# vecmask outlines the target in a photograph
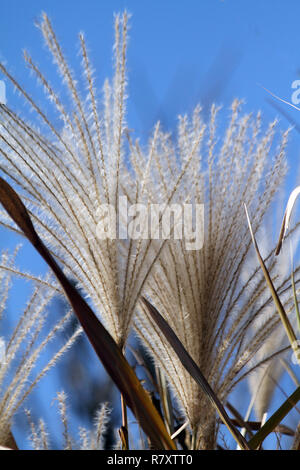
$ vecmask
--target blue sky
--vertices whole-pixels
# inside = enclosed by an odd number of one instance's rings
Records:
[[[132,13],[129,52],[130,123],[138,127],[150,127],[156,119],[165,117],[167,127],[174,124],[174,118],[168,117],[190,110],[198,101],[206,103],[211,95],[226,106],[235,97],[245,98],[249,110],[263,109],[267,118],[274,114],[265,101],[266,93],[256,84],[260,83],[282,97],[290,99],[292,82],[300,76],[300,60],[297,46],[300,5],[296,0],[264,0],[260,1],[218,0],[126,0],[86,0],[39,1],[3,0],[1,4],[0,27],[0,57],[6,60],[11,71],[21,78],[24,85],[34,86],[32,81],[24,71],[22,60],[22,49],[27,48],[44,68],[49,66],[49,56],[45,52],[38,29],[32,26],[43,10],[48,13],[61,40],[68,58],[72,61],[76,60],[77,35],[80,30],[85,32],[100,85],[105,77],[111,73],[111,50],[113,39],[113,13],[126,9]],[[15,100],[9,88],[7,93],[10,104]]]
[[[276,116],[280,118],[282,129],[290,124],[274,106],[280,106],[294,120],[298,120],[299,112],[272,99],[259,85],[264,86],[280,97],[290,101],[293,92],[292,83],[300,77],[300,58],[298,52],[298,23],[300,4],[297,0],[185,0],[87,0],[37,1],[5,0],[1,2],[0,27],[0,59],[6,62],[12,74],[18,78],[25,88],[34,91],[33,95],[43,101],[43,95],[23,64],[22,51],[27,49],[53,83],[58,77],[41,38],[40,31],[33,25],[43,11],[48,13],[66,54],[75,71],[80,76],[78,52],[79,47],[78,32],[84,31],[100,89],[105,78],[112,74],[113,14],[126,9],[132,14],[128,58],[129,98],[128,105],[128,125],[146,139],[158,118],[166,130],[174,131],[177,115],[191,111],[197,103],[201,103],[206,114],[213,100],[227,108],[235,97],[245,100],[244,110],[251,112],[261,109],[266,123]],[[289,162],[293,169],[297,165],[299,134],[294,130],[289,147]],[[11,86],[7,84],[7,101],[12,106],[21,103]],[[292,185],[296,171],[292,171],[290,176]]]
[[[298,0],[89,0],[26,0],[2,0],[0,6],[0,60],[5,62],[11,73],[38,99],[42,99],[42,94],[24,66],[21,52],[25,47],[54,82],[56,74],[39,32],[34,24],[43,10],[49,15],[63,48],[75,71],[80,74],[78,54],[78,32],[83,31],[86,36],[99,87],[103,84],[104,78],[112,74],[113,14],[126,9],[132,14],[128,58],[129,99],[128,106],[128,125],[146,138],[158,118],[167,130],[173,131],[176,123],[176,116],[180,113],[190,112],[199,101],[206,112],[213,100],[227,108],[235,97],[245,99],[245,112],[255,112],[260,108],[267,123],[278,115],[281,129],[288,127],[289,122],[270,102],[270,96],[258,85],[260,84],[287,100],[291,101],[293,81],[300,78],[299,30],[300,4]],[[290,169],[288,184],[292,187],[297,181],[300,134],[294,129],[287,152]],[[20,262],[36,273],[44,271],[44,265],[26,244],[25,255]],[[6,83],[7,104],[13,108],[21,107],[22,113],[28,112],[11,86]],[[16,238],[1,229],[1,247],[14,246]],[[280,105],[290,118],[300,123],[300,113],[286,106]]]

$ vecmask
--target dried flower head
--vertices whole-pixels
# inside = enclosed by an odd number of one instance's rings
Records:
[[[181,240],[170,241],[163,251],[146,286],[145,290],[151,301],[172,327],[219,397],[224,400],[241,377],[247,370],[247,366],[278,323],[277,313],[263,317],[270,302],[270,296],[258,266],[241,283],[241,274],[251,254],[251,239],[244,213],[243,202],[251,209],[255,231],[259,227],[274,195],[284,176],[286,169],[284,156],[288,133],[283,134],[282,139],[277,148],[273,143],[276,122],[271,123],[265,133],[261,132],[261,118],[259,113],[255,118],[249,115],[241,115],[239,102],[235,101],[232,106],[232,114],[222,142],[216,126],[217,107],[212,108],[207,138],[189,168],[189,190],[177,194],[179,200],[205,203],[204,245],[201,250],[187,250]],[[136,322],[136,329],[150,351],[159,367],[163,369],[169,382],[172,386],[194,433],[197,447],[213,448],[216,437],[216,422],[215,413],[197,385],[182,366],[156,325],[149,317],[144,306],[140,304]],[[184,166],[186,154],[192,147],[199,129],[200,116],[198,108],[191,121],[184,117],[180,118],[177,147],[180,160]],[[149,193],[153,195],[164,187],[173,176],[172,172],[158,179],[152,178]],[[253,329],[253,323],[257,317],[263,318],[262,322]],[[265,301],[257,309],[257,302],[260,298]],[[167,160],[167,153],[162,160]]]
[[[62,121],[62,127],[58,129],[49,120],[46,111],[42,110],[0,63],[0,69],[22,94],[38,116],[45,129],[43,133],[36,130],[4,105],[0,104],[1,168],[23,191],[23,199],[30,211],[37,229],[60,262],[92,301],[96,311],[101,315],[107,328],[121,347],[125,344],[130,329],[131,319],[142,288],[163,243],[153,240],[122,239],[118,234],[122,213],[120,198],[125,196],[133,204],[143,200],[145,189],[144,180],[149,177],[147,167],[142,180],[129,165],[125,150],[124,138],[126,131],[125,115],[126,83],[126,51],[128,16],[126,12],[121,16],[117,15],[115,19],[115,35],[114,56],[115,73],[111,84],[107,79],[104,85],[103,107],[98,105],[98,96],[84,38],[80,33],[80,47],[84,77],[87,88],[86,97],[82,98],[74,75],[67,63],[48,17],[44,14],[39,26],[70,97],[71,105],[64,104],[27,52],[24,61],[42,84],[47,96],[55,107]],[[111,207],[116,217],[114,221],[117,235],[113,238],[100,238],[98,229],[104,224],[102,207]],[[153,157],[153,145],[151,141],[148,154],[149,166]],[[12,226],[3,213],[2,223]]]
[[[29,54],[25,52],[25,61],[40,82],[62,121],[61,127],[54,126],[47,114],[0,63],[0,69],[10,80],[36,113],[43,127],[39,130],[21,118],[4,104],[0,104],[0,139],[1,168],[7,177],[17,185],[29,210],[37,230],[56,258],[89,297],[110,332],[121,348],[125,345],[137,305],[136,330],[171,384],[189,422],[193,437],[192,448],[214,448],[218,421],[207,400],[176,357],[158,328],[148,316],[144,307],[138,303],[141,293],[148,296],[173,329],[220,398],[224,400],[245,374],[250,363],[253,368],[259,363],[257,352],[278,325],[277,314],[264,315],[271,301],[258,266],[241,282],[241,276],[250,254],[251,238],[245,218],[243,203],[247,205],[252,215],[253,228],[255,234],[287,170],[284,157],[288,133],[284,132],[277,148],[274,144],[276,122],[272,122],[263,133],[260,112],[256,117],[240,114],[241,103],[235,100],[232,105],[231,116],[223,138],[217,126],[218,108],[212,107],[210,119],[206,126],[202,119],[200,107],[196,107],[191,119],[180,116],[176,143],[156,125],[146,151],[127,134],[125,118],[126,100],[126,52],[128,17],[127,12],[115,18],[114,75],[112,82],[105,81],[102,106],[98,105],[98,95],[84,37],[80,34],[80,49],[87,92],[85,98],[66,60],[48,17],[44,14],[39,26],[70,97],[70,103],[64,103]],[[128,237],[118,236],[124,213],[120,202],[123,197],[131,204],[162,205],[204,205],[204,223],[195,228],[204,235],[203,249],[186,249],[187,236],[179,237],[176,216],[171,224],[170,234],[175,240],[152,237]],[[107,224],[100,207],[111,210],[116,236],[102,239],[97,232]],[[5,214],[0,212],[2,224],[17,230]],[[184,223],[193,228],[195,222],[193,214],[189,214]],[[289,288],[286,278],[280,286],[282,290]],[[60,395],[61,410],[64,416],[64,397]],[[166,209],[162,209],[157,225],[161,222]],[[133,224],[135,233],[139,233],[138,227]],[[72,443],[66,441],[66,446],[72,448]],[[270,262],[271,274],[275,263]]]
[[[79,442],[77,442],[71,434],[67,409],[67,397],[64,391],[57,393],[57,400],[59,409],[59,413],[62,425],[62,431],[64,442],[64,450],[103,450],[103,439],[106,429],[109,417],[110,411],[107,404],[105,403],[100,407],[95,417],[93,430],[88,430],[81,427],[79,430]],[[30,439],[34,450],[51,450],[51,439],[47,431],[47,428],[42,418],[37,425],[32,421],[30,410],[26,411],[30,426]]]
[[[12,256],[3,251],[0,260],[0,326],[2,350],[0,361],[0,441],[1,445],[9,444],[10,438],[10,432],[13,416],[36,385],[52,366],[53,367],[66,350],[73,344],[82,330],[78,328],[50,358],[46,364],[37,366],[37,362],[41,355],[58,332],[63,331],[71,317],[71,311],[62,317],[60,321],[52,326],[50,330],[44,329],[50,302],[57,293],[57,286],[50,281],[49,277],[34,280],[35,287],[10,337],[1,327],[6,308],[10,290],[12,286],[12,276],[19,273],[14,263],[17,250]]]

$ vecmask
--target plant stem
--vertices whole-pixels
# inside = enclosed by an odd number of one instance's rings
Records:
[[[276,427],[294,407],[300,399],[300,387],[298,387],[293,394],[288,397],[288,398],[281,406],[268,420],[262,427],[248,442],[249,446],[254,450],[258,448],[258,447],[263,441]]]
[[[122,449],[125,450],[129,450],[128,431],[128,430],[127,409],[125,400],[123,395],[121,392],[121,399],[122,419],[121,437],[122,441]]]
[[[194,429],[192,432],[191,446],[191,450],[196,450],[196,446],[197,438],[196,440],[197,434],[197,429]]]

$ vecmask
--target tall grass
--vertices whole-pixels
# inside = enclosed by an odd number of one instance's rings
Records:
[[[114,72],[113,80],[105,80],[100,98],[83,34],[79,35],[83,82],[86,90],[85,95],[68,63],[48,17],[44,13],[38,27],[57,67],[62,86],[68,90],[69,100],[63,101],[28,52],[24,53],[25,63],[42,85],[45,93],[61,120],[60,127],[51,122],[46,107],[39,105],[2,63],[0,70],[21,94],[36,116],[38,127],[23,119],[5,104],[0,104],[1,169],[4,177],[18,192],[19,196],[2,179],[0,195],[4,209],[0,212],[1,222],[4,226],[26,236],[49,264],[61,284],[35,278],[37,290],[31,303],[30,327],[38,329],[48,297],[64,291],[97,353],[123,394],[123,422],[120,431],[123,448],[128,448],[128,425],[126,417],[126,402],[132,409],[151,442],[162,443],[166,448],[215,449],[219,442],[221,417],[243,448],[251,447],[239,432],[235,421],[228,423],[224,408],[212,406],[220,401],[225,405],[233,389],[250,374],[255,387],[260,387],[276,357],[283,352],[282,342],[273,340],[282,336],[282,325],[273,303],[274,297],[266,282],[258,261],[253,264],[254,251],[252,241],[263,224],[266,214],[287,172],[285,156],[288,131],[276,136],[276,120],[265,127],[260,112],[255,115],[242,114],[242,103],[236,100],[232,103],[230,115],[213,105],[208,123],[203,122],[200,106],[196,106],[192,116],[179,116],[177,135],[174,140],[157,122],[147,146],[143,146],[128,133],[126,119],[127,80],[126,67],[128,16],[126,12],[115,17]],[[171,239],[147,238],[141,228],[134,226],[136,238],[99,239],[97,230],[104,221],[99,207],[104,204],[115,211],[117,229],[123,214],[119,201],[125,196],[130,204],[191,205],[204,204],[203,248],[194,250],[187,249],[187,237],[176,239],[176,219],[172,222]],[[152,379],[162,405],[161,419],[156,416],[141,389],[135,394],[128,389],[128,383],[137,384],[136,379],[124,358],[129,335],[134,330],[160,371]],[[295,307],[289,272],[283,278],[273,254],[275,247],[268,246],[265,256],[266,268],[281,296],[282,308],[289,314]],[[99,413],[95,435],[81,430],[82,444],[75,444],[69,436],[65,408],[65,394],[59,393],[58,398],[64,428],[65,448],[101,448],[101,430],[106,420],[104,407]],[[10,432],[11,418],[27,394],[16,400],[12,384],[4,392],[4,404],[12,393],[14,400],[0,420],[0,443],[6,444],[5,438]],[[180,344],[177,354],[142,298],[146,298],[167,323]],[[31,437],[35,449],[49,447],[45,424],[41,421],[37,427],[31,420]],[[74,287],[70,287],[68,278],[72,278],[90,302],[93,312]],[[204,379],[197,382],[190,370],[192,360]],[[243,205],[248,206],[253,232],[249,231]],[[23,337],[15,335],[11,344],[16,347],[23,342]],[[240,421],[239,425],[253,436],[251,425]],[[260,420],[268,407],[256,406]],[[296,292],[299,284],[299,271],[297,267],[294,276]],[[183,349],[191,359],[187,365],[183,360]],[[264,403],[268,403],[269,391],[264,387]],[[228,123],[223,132],[218,125],[220,120]],[[185,422],[173,441],[170,436]],[[144,403],[148,414],[143,414],[139,403]],[[161,441],[155,441],[155,429],[159,431]],[[110,352],[117,362],[109,364]],[[100,351],[101,340],[106,341],[104,350]],[[256,372],[264,364],[263,375]],[[205,380],[213,392],[208,394]],[[1,266],[7,274],[9,266]],[[25,311],[22,322],[29,317]],[[188,222],[193,226],[193,215]],[[24,372],[24,363],[18,370]]]

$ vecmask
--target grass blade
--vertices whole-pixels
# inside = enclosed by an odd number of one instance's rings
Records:
[[[296,290],[295,283],[294,274],[294,270],[292,270],[291,277],[292,288],[293,292],[294,302],[296,312],[298,328],[298,329],[300,333],[300,315],[298,302]]]
[[[296,201],[296,200],[300,193],[300,186],[297,186],[292,192],[289,197],[282,223],[278,242],[275,253],[276,257],[280,252],[282,244],[284,238],[289,225],[289,222],[293,207]]]
[[[295,431],[289,427],[285,425],[279,424],[280,425],[276,426],[272,432],[274,432],[289,436],[295,436]],[[251,431],[259,431],[262,427],[262,426],[261,422],[257,421],[243,421],[244,425],[246,425]],[[235,426],[240,427],[241,427],[242,423],[239,419],[234,419],[233,417],[232,421]]]
[[[297,404],[300,399],[300,386],[295,391],[281,406],[266,422],[261,428],[249,441],[249,445],[253,450],[257,449],[268,435],[275,430],[275,429],[281,422],[285,417],[293,408]]]
[[[272,92],[266,88],[264,86],[260,85],[262,89],[263,88],[266,91],[272,96],[276,99],[290,106],[299,111],[300,111],[300,108],[296,106],[288,101],[283,99],[276,95]]]
[[[276,291],[266,266],[260,254],[259,250],[252,228],[246,205],[245,204],[245,209],[249,228],[258,259],[268,286],[280,317],[282,323],[285,329],[292,348],[298,358],[298,349],[297,338],[290,322],[279,297]],[[284,219],[286,220],[289,215],[287,212]]]
[[[205,378],[200,369],[186,350],[175,333],[158,311],[144,296],[142,299],[148,311],[152,318],[158,326],[175,352],[182,364],[185,368],[206,394],[219,414],[222,420],[229,430],[240,447],[245,450],[250,450],[247,442],[245,439],[232,423],[223,406]]]
[[[27,210],[18,195],[4,179],[0,177],[0,201],[5,209],[43,258],[54,273],[62,286],[76,315],[102,363],[110,376],[121,392],[127,404],[132,410],[144,431],[149,437],[155,448],[172,450],[176,448],[174,443],[167,432],[163,422],[137,377],[114,340],[76,289],[69,281],[37,234],[34,228]]]

